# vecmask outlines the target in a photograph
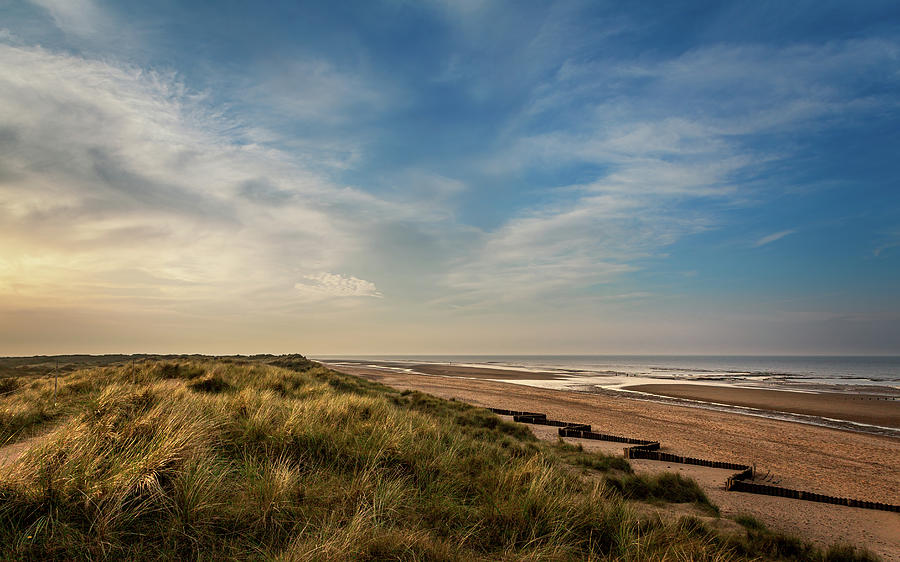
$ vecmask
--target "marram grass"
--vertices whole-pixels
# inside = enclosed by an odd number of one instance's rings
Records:
[[[1,399],[0,431],[7,441],[54,428],[16,461],[0,469],[0,559],[363,560],[743,560],[755,559],[865,560],[867,555],[841,546],[826,553],[755,528],[745,537],[722,537],[694,518],[666,521],[639,517],[623,496],[685,499],[708,503],[692,482],[636,477],[625,463],[564,446],[538,443],[526,427],[506,422],[484,410],[418,393],[402,392],[328,370],[297,355],[263,360],[192,360],[181,363],[146,361],[130,366],[82,369],[63,378],[53,405],[48,380],[20,385]],[[584,470],[609,472],[609,480],[582,477]]]

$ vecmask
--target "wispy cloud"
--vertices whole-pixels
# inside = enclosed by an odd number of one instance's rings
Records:
[[[535,84],[529,102],[509,120],[498,149],[483,160],[484,171],[497,177],[536,170],[565,170],[588,166],[601,170],[596,180],[554,189],[563,203],[525,211],[495,231],[484,233],[484,247],[448,276],[448,284],[467,292],[480,291],[496,300],[604,283],[645,266],[648,259],[660,256],[666,246],[721,224],[718,210],[755,204],[769,196],[747,181],[771,164],[790,158],[790,150],[774,151],[756,139],[782,131],[819,130],[874,109],[897,106],[895,97],[838,79],[841,74],[860,68],[875,69],[897,58],[898,44],[883,40],[853,40],[814,46],[774,47],[717,45],[689,51],[674,58],[637,62],[564,60],[549,80]],[[754,246],[766,245],[797,231],[791,228],[759,239]],[[779,185],[769,182],[765,189],[778,193]]]
[[[33,3],[47,10],[57,27],[64,32],[78,36],[85,37],[91,36],[107,26],[109,20],[106,15],[96,4],[93,0],[29,0]]]
[[[266,115],[277,115],[280,120],[296,120],[319,125],[338,125],[368,119],[379,115],[392,104],[397,102],[401,95],[396,90],[396,86],[386,81],[380,83],[364,76],[366,69],[361,65],[351,68],[340,68],[325,59],[286,55],[261,62],[255,74],[243,89],[243,96],[252,108],[267,108],[266,114],[253,114],[258,121],[266,121]]]
[[[666,216],[637,197],[603,194],[585,196],[562,208],[539,211],[511,220],[495,231],[483,234],[481,246],[469,254],[447,275],[446,282],[451,292],[444,300],[466,302],[471,305],[490,306],[511,301],[529,300],[539,295],[555,294],[554,299],[566,298],[573,289],[612,283],[638,268],[641,261],[653,257],[661,248],[690,233],[700,232],[708,227],[704,220],[687,213],[682,217]]]
[[[792,234],[793,234],[797,231],[794,229],[788,229],[767,235],[760,238],[754,242],[753,247],[760,247],[772,243]]]
[[[294,285],[311,281],[309,275],[339,267],[343,260],[366,245],[365,230],[374,221],[391,221],[414,212],[333,182],[299,165],[286,153],[244,141],[239,128],[219,116],[173,77],[41,49],[0,45],[0,142],[6,147],[0,160],[0,231],[4,232],[0,248],[0,283],[11,289],[2,296],[21,305],[55,302],[145,306],[190,306],[197,303],[251,304],[256,295],[280,291],[285,303],[300,297]],[[375,295],[374,285],[353,276],[315,278],[317,290]],[[129,280],[131,301],[102,288],[122,282],[121,271],[139,272],[142,280]]]
[[[894,248],[900,247],[900,229],[895,231],[891,232],[884,236],[882,242],[873,250],[873,254],[876,258],[882,256],[885,252]]]

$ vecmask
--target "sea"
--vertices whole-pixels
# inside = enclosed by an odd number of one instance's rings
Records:
[[[659,355],[397,355],[389,356],[341,357],[357,362],[367,359],[379,362],[393,362],[402,370],[402,364],[436,363],[553,373],[563,376],[571,383],[591,381],[605,387],[612,387],[637,384],[641,382],[691,382],[772,388],[826,386],[835,389],[864,386],[877,393],[879,387],[886,389],[900,389],[900,356],[759,356]],[[320,357],[324,360],[337,360],[337,357]]]

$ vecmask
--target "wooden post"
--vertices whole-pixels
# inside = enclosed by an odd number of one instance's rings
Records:
[[[56,404],[57,400],[58,378],[58,359],[56,359],[55,367],[54,372],[54,407]]]

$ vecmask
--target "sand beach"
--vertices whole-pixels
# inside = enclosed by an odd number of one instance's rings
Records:
[[[636,391],[655,395],[714,403],[727,404],[771,411],[796,413],[895,428],[900,428],[900,398],[868,393],[804,392],[695,384],[648,384],[623,387],[623,390]]]
[[[759,480],[772,484],[839,496],[900,505],[900,439],[781,420],[628,397],[627,393],[600,393],[540,388],[526,383],[546,374],[450,365],[402,366],[367,362],[363,364],[329,364],[331,368],[403,389],[417,390],[482,406],[543,412],[554,419],[590,424],[599,432],[661,441],[663,451],[702,458],[724,460],[756,465]],[[793,533],[823,545],[845,540],[869,548],[887,560],[900,560],[900,514],[727,491],[723,490],[728,471],[653,461],[633,461],[637,471],[677,471],[696,479],[725,516],[746,513],[756,516],[772,528]],[[631,388],[644,393],[669,394],[682,398],[730,403],[775,411],[779,409],[897,426],[900,401],[876,400],[864,395],[835,397],[808,393],[691,385],[666,384]],[[583,441],[584,446],[622,454],[620,444]],[[555,428],[534,426],[533,432],[540,437],[555,439]]]

